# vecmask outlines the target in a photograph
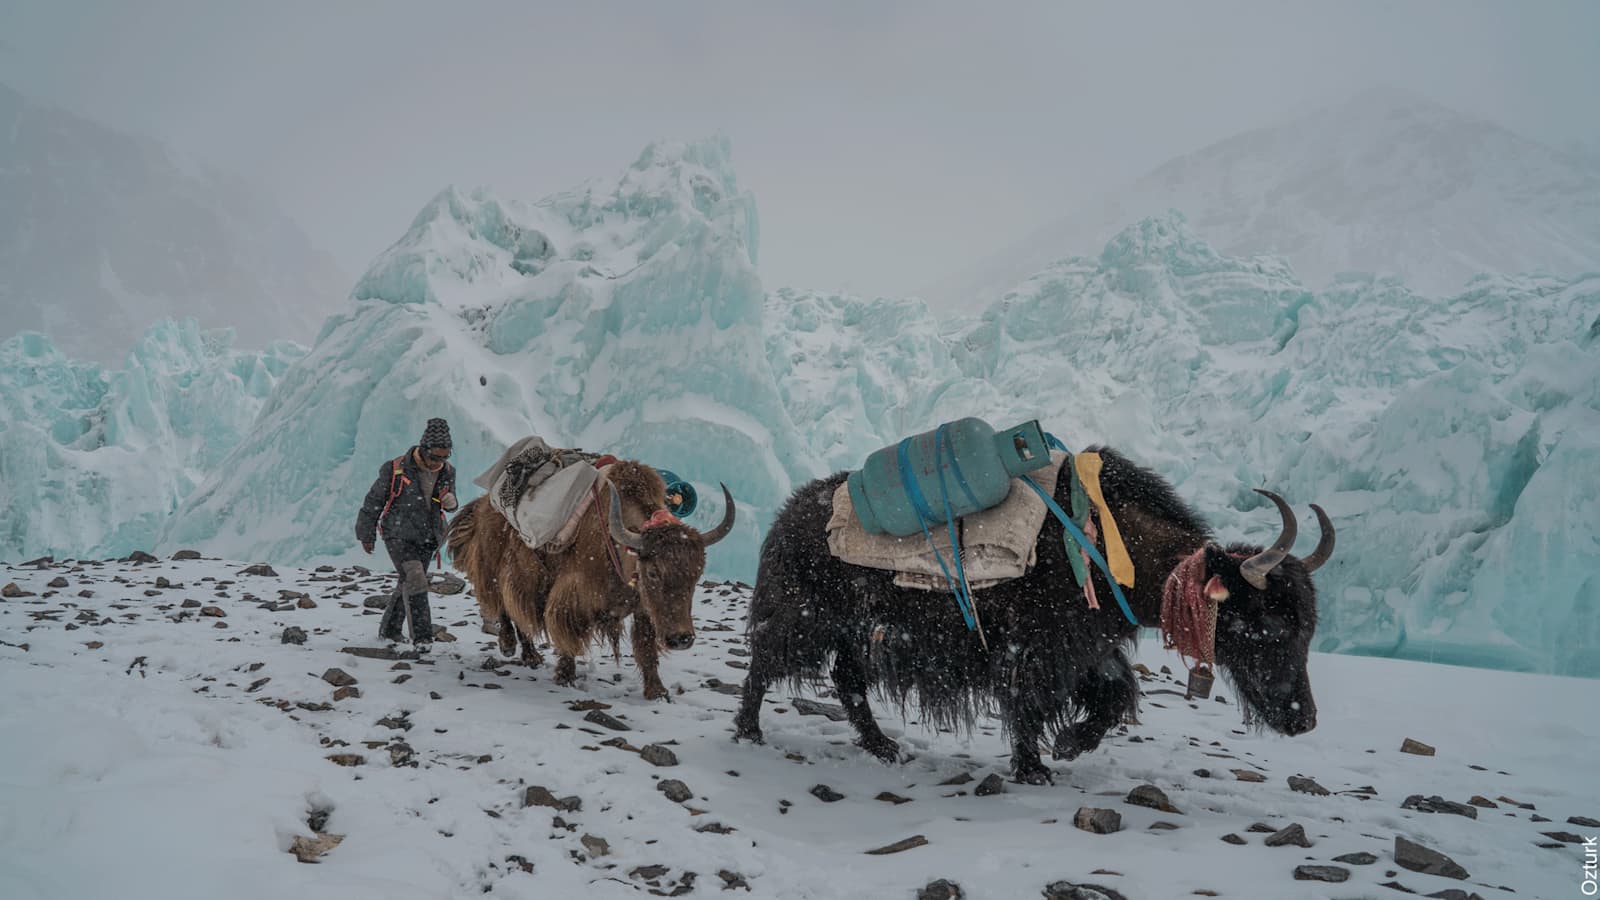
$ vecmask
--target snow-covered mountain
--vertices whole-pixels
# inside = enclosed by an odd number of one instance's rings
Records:
[[[1574,275],[1600,270],[1600,164],[1529,141],[1509,130],[1401,91],[1373,90],[1275,126],[1247,132],[1170,161],[1137,180],[1072,210],[1070,214],[966,269],[931,284],[924,293],[937,308],[954,309],[989,302],[1056,259],[1095,252],[1121,230],[1146,217],[1178,209],[1207,241],[1228,255],[1272,254],[1286,259],[1302,282],[1318,289],[1346,270],[1398,276],[1422,295],[1459,293],[1473,276],[1486,272]]]
[[[329,255],[316,249],[294,223],[234,179],[182,161],[160,144],[121,133],[62,111],[36,105],[0,84],[0,311],[0,338],[24,331],[45,332],[64,353],[108,364],[119,362],[132,339],[157,319],[195,317],[204,328],[235,327],[246,346],[258,349],[275,338],[309,342],[320,324],[344,298],[349,286]]]

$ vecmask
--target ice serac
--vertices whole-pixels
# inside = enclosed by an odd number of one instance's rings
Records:
[[[288,342],[276,342],[263,351],[237,351],[232,330],[202,331],[193,319],[157,322],[137,343],[120,370],[68,359],[44,334],[23,333],[0,343],[0,558],[12,561],[43,555],[90,557],[120,556],[137,549],[150,550],[168,517],[195,485],[238,444],[279,379],[304,350]]]
[[[345,554],[354,546],[354,513],[382,463],[414,444],[427,417],[442,416],[451,422],[464,500],[479,493],[467,483],[513,441],[534,432],[550,442],[646,460],[696,483],[703,501],[690,523],[706,529],[719,520],[723,506],[716,482],[726,482],[740,506],[736,530],[710,555],[711,572],[748,578],[754,569],[759,530],[796,481],[815,476],[822,467],[790,421],[762,348],[763,290],[755,269],[757,226],[753,200],[735,181],[725,140],[650,145],[613,185],[591,187],[529,203],[499,199],[484,191],[445,190],[421,211],[406,234],[379,258],[355,287],[353,308],[330,319],[306,359],[288,374],[251,434],[179,511],[167,533],[168,543],[198,544],[223,553],[291,561]]]

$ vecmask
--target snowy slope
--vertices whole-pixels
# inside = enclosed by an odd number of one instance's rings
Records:
[[[389,584],[354,569],[243,574],[243,563],[212,560],[147,564],[91,563],[0,570],[0,583],[18,586],[0,601],[0,849],[0,895],[15,900],[75,897],[188,898],[637,897],[693,885],[694,893],[783,899],[910,897],[935,878],[958,882],[970,900],[1037,898],[1055,881],[1102,885],[1130,898],[1184,897],[1200,891],[1241,900],[1391,896],[1390,884],[1428,896],[1449,889],[1537,899],[1579,896],[1584,849],[1568,839],[1594,834],[1600,789],[1590,770],[1600,726],[1576,712],[1591,704],[1592,682],[1323,654],[1311,656],[1320,727],[1294,740],[1243,729],[1231,689],[1219,684],[1221,700],[1189,703],[1162,667],[1178,663],[1146,645],[1141,719],[1077,762],[1056,766],[1056,784],[980,796],[973,789],[1009,764],[993,719],[969,736],[934,732],[877,704],[881,721],[913,754],[902,766],[884,766],[851,745],[848,725],[801,711],[786,693],[768,697],[765,747],[728,741],[742,659],[745,588],[706,583],[695,604],[702,641],[662,662],[673,703],[644,702],[631,660],[588,659],[573,689],[496,657],[468,594],[434,597],[435,620],[449,629],[430,662],[398,663],[343,654],[342,646],[374,644],[376,613],[362,602]],[[1393,861],[1397,837],[1450,856],[1469,875],[1464,881],[1409,871]],[[319,811],[318,830],[344,836],[313,868],[286,852]],[[1084,806],[1119,812],[1122,831],[1093,835],[1070,824]],[[1177,810],[1163,813],[1124,800],[1141,783],[1159,787]],[[1476,816],[1402,808],[1412,794],[1462,804]],[[523,804],[534,785],[580,804],[570,811]],[[1343,870],[1343,884],[1294,880],[1296,868],[1315,865]],[[359,695],[338,699],[322,676],[334,667],[354,678]],[[1268,832],[1299,824],[1311,846],[1268,846]],[[663,743],[678,763],[659,768],[632,751]],[[917,834],[928,845],[878,857],[863,853]],[[1289,788],[1288,777],[1306,776],[1333,793],[1322,797]],[[665,778],[683,782],[690,798],[677,803],[658,789]],[[1399,752],[1406,737],[1435,746],[1433,757]],[[630,730],[616,731],[595,722],[598,707]],[[289,626],[306,632],[304,645],[280,642]],[[821,784],[844,796],[828,803],[812,793]],[[334,754],[358,754],[356,766],[336,765]]]
[[[1305,285],[1320,289],[1343,271],[1396,275],[1423,295],[1455,294],[1480,272],[1545,273],[1568,276],[1600,270],[1600,168],[1496,126],[1399,90],[1373,90],[1275,126],[1249,131],[1166,163],[1140,179],[1081,206],[1022,240],[930,286],[923,294],[939,309],[960,309],[988,302],[1057,259],[1095,252],[1124,227],[1174,208],[1183,213],[1201,235],[1228,256],[1271,254],[1286,258]]]
[[[70,548],[79,553],[119,555],[153,544],[177,505],[240,443],[279,379],[305,349],[288,342],[276,342],[263,351],[236,350],[231,330],[203,331],[192,320],[158,322],[136,343],[120,369],[69,360],[44,334],[26,333],[0,342],[0,556],[16,560]]]
[[[70,356],[110,365],[127,353],[130,339],[159,319],[194,317],[206,328],[237,327],[244,347],[261,348],[275,338],[309,342],[321,321],[341,303],[349,287],[329,255],[316,249],[294,223],[234,179],[177,160],[168,149],[152,141],[129,136],[53,108],[39,107],[0,84],[0,309],[5,312],[0,338],[22,331],[42,331]]]

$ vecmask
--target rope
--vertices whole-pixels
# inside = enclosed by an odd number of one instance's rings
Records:
[[[909,457],[910,438],[905,438],[897,446],[897,466],[902,485],[918,517],[919,525],[952,592],[969,630],[979,630],[969,588],[965,579],[957,543],[953,517],[949,517],[950,507],[941,469],[940,484],[951,534],[952,549],[958,577],[953,577],[926,524],[936,520],[911,468]],[[942,425],[936,436],[935,464],[937,468],[944,430]],[[986,642],[980,630],[980,642]]]
[[[1098,567],[1105,573],[1119,607],[1127,620],[1136,627],[1139,623],[1112,573],[1109,566],[1094,545],[1063,510],[1055,500],[1027,475],[1018,476],[1037,493],[1064,527],[1063,544],[1070,561],[1072,548],[1067,539],[1069,534]],[[1047,447],[1071,454],[1066,446],[1052,434],[1046,432]]]

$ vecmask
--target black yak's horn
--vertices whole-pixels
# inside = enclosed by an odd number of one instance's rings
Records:
[[[701,534],[700,538],[703,547],[708,547],[716,543],[728,535],[734,523],[736,512],[735,502],[725,484],[719,483],[725,498],[725,510],[723,520],[712,530]]]
[[[1267,576],[1288,554],[1296,539],[1297,533],[1296,519],[1288,503],[1276,493],[1261,489],[1255,491],[1272,500],[1278,508],[1283,521],[1283,529],[1277,541],[1269,548],[1245,560],[1240,567],[1240,575],[1257,590],[1265,589]]]
[[[1314,571],[1326,562],[1331,556],[1335,548],[1336,540],[1334,527],[1324,510],[1316,504],[1310,504],[1318,519],[1321,532],[1319,543],[1312,553],[1303,559],[1303,563],[1308,573]]]
[[[640,535],[627,529],[622,523],[622,516],[619,493],[613,485],[610,492],[610,513],[608,519],[608,523],[610,534],[613,540],[636,551],[643,548],[643,540]]]

